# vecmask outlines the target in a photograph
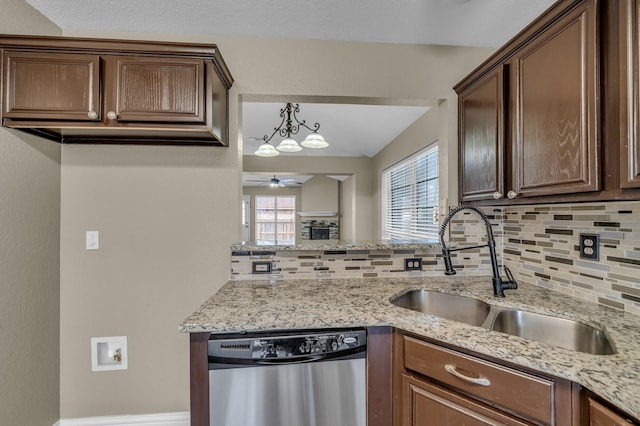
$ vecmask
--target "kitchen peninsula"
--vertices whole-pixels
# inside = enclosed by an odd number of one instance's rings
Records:
[[[208,389],[197,389],[197,382],[206,381],[206,345],[209,332],[340,327],[367,327],[371,335],[392,327],[397,331],[441,345],[529,372],[559,378],[584,393],[588,390],[631,417],[640,418],[640,338],[637,332],[638,316],[582,301],[536,286],[521,282],[518,290],[508,290],[506,298],[493,298],[490,277],[439,277],[360,278],[342,279],[232,280],[228,282],[180,325],[180,332],[191,333],[192,393],[192,415],[197,416],[197,410],[208,407]],[[616,353],[612,355],[593,355],[569,350],[397,307],[389,302],[399,295],[415,289],[425,289],[477,298],[490,304],[569,319],[604,329],[614,345]],[[368,361],[378,362],[387,355],[395,354],[397,349],[376,344],[369,347]],[[376,375],[385,375],[385,371],[369,365],[369,390],[373,383],[386,383]],[[369,424],[390,424],[391,414],[376,420],[369,409]],[[393,386],[384,390],[389,408],[393,406]],[[200,424],[195,416],[192,424]]]

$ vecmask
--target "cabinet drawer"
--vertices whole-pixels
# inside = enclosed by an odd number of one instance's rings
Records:
[[[419,373],[456,388],[489,403],[519,413],[544,424],[553,424],[553,404],[554,382],[520,372],[468,356],[405,336],[404,338],[405,368]]]

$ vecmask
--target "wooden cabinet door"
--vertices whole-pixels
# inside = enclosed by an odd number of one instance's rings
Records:
[[[162,58],[124,56],[108,58],[108,80],[104,82],[110,96],[106,101],[107,118],[119,123],[131,122],[201,123],[205,122],[205,65],[203,59],[181,58]]]
[[[589,426],[630,426],[634,424],[631,420],[626,419],[603,405],[591,398],[588,398],[589,420]]]
[[[3,81],[4,104],[3,117],[15,119],[73,121],[100,120],[100,58],[96,55],[6,51],[3,55],[4,76]]]
[[[498,199],[504,197],[504,167],[505,163],[504,152],[505,117],[504,102],[504,78],[503,67],[499,66],[459,93],[459,170],[460,174],[459,193],[462,201],[468,201],[493,198]]]
[[[515,54],[511,61],[511,102],[512,120],[513,190],[520,196],[533,196],[595,191],[600,189],[599,122],[599,76],[598,33],[598,0],[586,0],[540,33]]]
[[[447,389],[417,379],[405,374],[402,379],[403,383],[403,426],[456,426],[463,425],[467,426],[508,425],[527,425],[527,423],[504,414],[489,407],[468,399]]]
[[[639,103],[640,95],[640,9],[636,0],[620,0],[620,51],[620,116],[621,122],[620,133],[620,187],[625,188],[640,188],[640,107]]]

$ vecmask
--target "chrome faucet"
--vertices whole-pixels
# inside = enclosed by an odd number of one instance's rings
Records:
[[[499,297],[505,297],[503,289],[517,289],[517,283],[508,268],[504,266],[505,272],[507,276],[507,280],[503,281],[499,274],[496,255],[495,242],[490,221],[484,212],[475,206],[467,205],[462,205],[452,209],[443,222],[439,233],[443,256],[446,270],[444,275],[455,275],[456,271],[453,268],[451,261],[451,252],[459,251],[477,248],[488,247],[490,252],[492,270],[493,274],[493,284],[494,296]],[[450,221],[456,214],[463,210],[470,210],[475,212],[481,217],[485,224],[487,236],[487,244],[456,248],[448,248],[445,243],[444,236],[446,228]]]

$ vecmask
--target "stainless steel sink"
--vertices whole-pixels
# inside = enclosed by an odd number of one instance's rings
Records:
[[[412,290],[390,301],[397,306],[430,315],[471,325],[476,326],[575,351],[597,355],[610,355],[616,353],[613,345],[603,330],[576,321],[513,309],[497,307],[476,299],[458,295],[426,290]]]
[[[560,318],[518,310],[501,310],[496,315],[490,326],[491,330],[505,333],[567,349],[597,355],[608,355],[616,353],[613,346],[604,331],[598,329],[591,326],[567,319]]]
[[[489,313],[491,305],[475,299],[458,295],[425,290],[413,290],[398,297],[390,302],[394,305],[405,308],[446,319],[464,323],[471,325],[478,326],[482,325]]]

